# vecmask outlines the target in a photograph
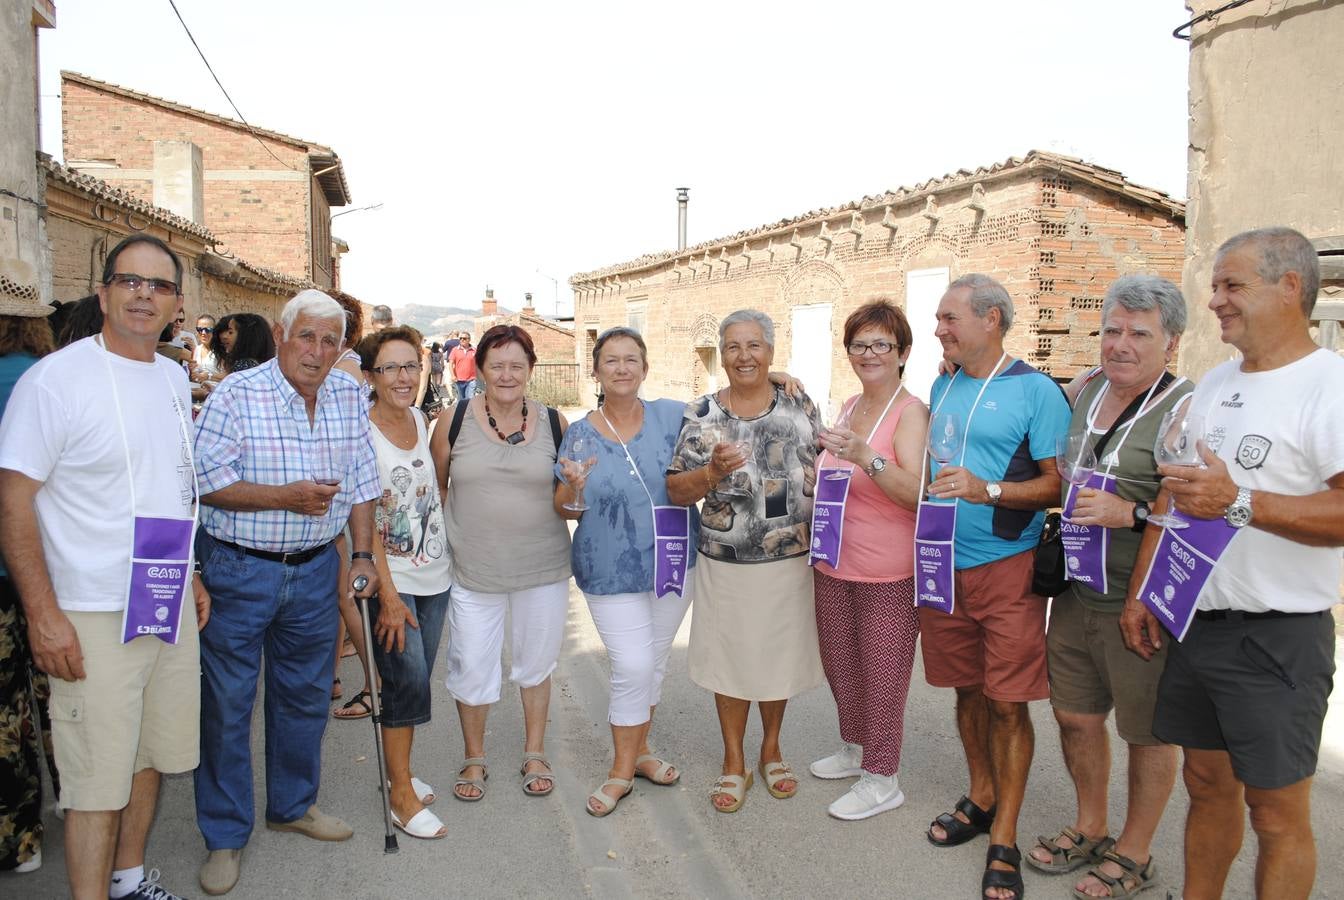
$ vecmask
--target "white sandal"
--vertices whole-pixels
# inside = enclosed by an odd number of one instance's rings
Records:
[[[390,812],[394,825],[408,835],[420,839],[439,839],[447,836],[447,829],[439,818],[429,808],[423,808],[408,821],[404,823],[400,820],[395,811]]]

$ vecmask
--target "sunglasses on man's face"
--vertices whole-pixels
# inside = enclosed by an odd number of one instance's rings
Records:
[[[207,327],[197,326],[195,330],[201,334],[209,334],[213,333],[213,327]]]

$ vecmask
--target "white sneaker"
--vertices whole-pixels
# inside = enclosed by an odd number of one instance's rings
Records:
[[[20,873],[27,873],[36,871],[40,869],[42,865],[42,854],[40,848],[26,861],[16,866],[13,871]]]
[[[904,803],[905,797],[899,786],[897,775],[884,776],[863,772],[860,778],[847,793],[830,805],[828,811],[831,816],[844,820],[861,820],[898,807]]]
[[[862,745],[847,743],[838,752],[810,764],[809,770],[816,777],[824,779],[838,779],[863,775],[864,771],[862,767],[863,750]]]

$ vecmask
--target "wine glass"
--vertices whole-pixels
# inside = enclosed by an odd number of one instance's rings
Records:
[[[840,417],[825,430],[829,431],[836,429],[851,429],[853,406],[849,407],[843,407]],[[823,477],[827,480],[839,481],[850,478],[854,467],[852,462],[847,469],[843,470],[836,468]]]
[[[928,439],[928,448],[931,456],[942,465],[948,465],[962,449],[963,427],[959,417],[952,413],[939,413],[932,416]]]
[[[1154,461],[1158,465],[1204,466],[1198,451],[1197,442],[1204,438],[1205,432],[1203,416],[1178,409],[1174,409],[1163,415],[1154,445]],[[1170,529],[1177,530],[1188,527],[1188,523],[1179,515],[1176,509],[1174,498],[1170,498],[1169,513],[1149,516],[1148,521]]]
[[[1055,458],[1058,472],[1062,478],[1076,488],[1084,486],[1096,471],[1097,461],[1089,435],[1085,430],[1060,436],[1056,440]]]
[[[338,485],[346,474],[347,460],[344,443],[338,437],[328,434],[318,442],[313,457],[312,480],[318,484],[330,486]]]
[[[566,452],[566,461],[568,465],[563,466],[567,480],[572,484],[576,480],[584,479],[596,463],[596,443],[592,438],[578,437],[571,442]],[[562,504],[563,508],[572,511],[583,511],[589,508],[583,497],[583,489],[581,485],[575,491],[574,500]]]

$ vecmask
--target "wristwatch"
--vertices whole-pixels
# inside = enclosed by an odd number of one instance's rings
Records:
[[[1000,484],[991,482],[986,484],[986,490],[990,505],[997,505],[1001,498],[1002,494],[1002,489]]]
[[[1252,521],[1252,512],[1251,501],[1252,493],[1249,488],[1239,487],[1236,497],[1232,504],[1227,507],[1224,514],[1225,521],[1234,528],[1242,528]]]
[[[1133,523],[1130,530],[1141,534],[1145,530],[1151,510],[1150,506],[1146,501],[1140,500],[1135,503],[1133,514]]]
[[[370,561],[374,561],[374,557],[372,553],[367,551],[356,551],[351,553],[350,558],[352,562],[356,560],[362,559]]]
[[[885,470],[888,461],[883,457],[877,454],[868,465],[864,467],[864,471],[871,477],[875,477],[879,473]]]

